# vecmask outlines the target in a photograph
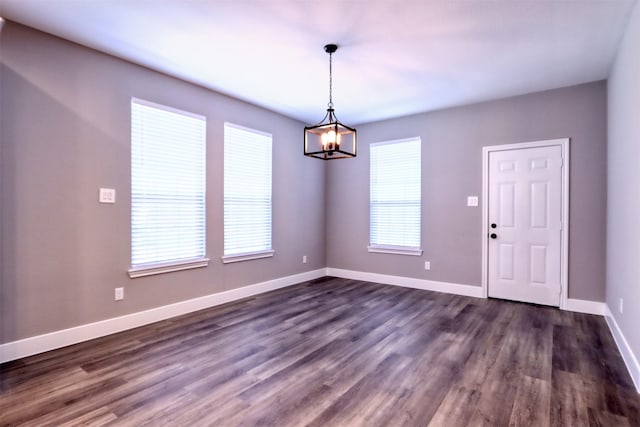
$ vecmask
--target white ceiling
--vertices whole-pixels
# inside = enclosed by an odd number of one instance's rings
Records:
[[[397,116],[578,84],[606,78],[635,0],[351,0],[33,0],[1,0],[0,16],[251,102],[312,124],[321,120],[328,100],[328,56],[322,47],[329,42],[341,46],[334,55],[334,102],[339,120],[353,125]]]

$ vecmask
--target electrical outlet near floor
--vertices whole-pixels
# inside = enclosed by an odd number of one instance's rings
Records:
[[[430,261],[425,261],[424,266],[425,270],[430,270],[431,266],[430,265]]]
[[[115,288],[114,298],[116,301],[123,300],[124,298],[124,288],[122,287],[118,287],[120,288]]]
[[[302,260],[303,263],[307,263],[307,256],[305,255],[303,255]]]

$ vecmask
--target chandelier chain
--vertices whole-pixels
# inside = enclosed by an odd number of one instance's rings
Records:
[[[332,95],[332,54],[330,51],[329,56],[330,56],[329,65],[329,101],[328,106],[329,108],[333,108]]]

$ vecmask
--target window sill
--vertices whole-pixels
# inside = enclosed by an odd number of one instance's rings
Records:
[[[199,259],[180,262],[146,265],[148,266],[141,266],[129,269],[128,272],[130,278],[135,278],[178,271],[184,270],[204,267],[208,266],[209,260],[208,258],[199,258]]]
[[[396,246],[368,246],[368,251],[371,253],[380,253],[402,255],[421,256],[423,251],[421,249]]]
[[[221,261],[225,264],[244,261],[263,258],[273,257],[275,252],[274,250],[265,250],[267,251],[262,251],[246,253],[230,255],[223,256]]]

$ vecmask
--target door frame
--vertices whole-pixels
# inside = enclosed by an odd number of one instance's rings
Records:
[[[568,263],[569,255],[568,251],[569,233],[569,147],[570,138],[557,139],[500,145],[484,146],[482,150],[482,198],[483,202],[482,207],[482,292],[483,298],[488,298],[488,261],[489,229],[488,225],[489,211],[489,156],[491,152],[555,146],[561,147],[563,165],[561,190],[562,194],[562,226],[560,247],[561,260],[560,284],[561,288],[560,301],[560,309],[565,310],[567,306],[568,294]]]

